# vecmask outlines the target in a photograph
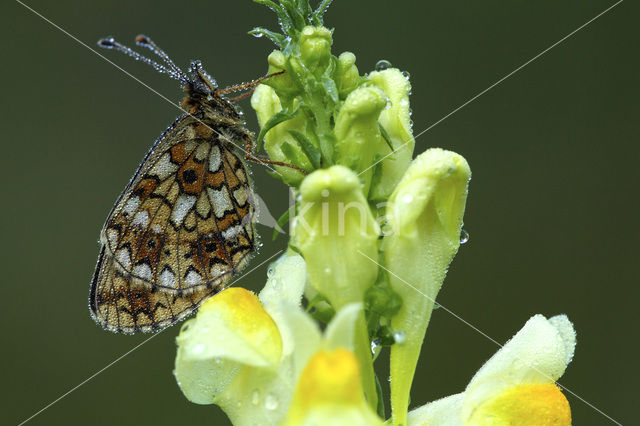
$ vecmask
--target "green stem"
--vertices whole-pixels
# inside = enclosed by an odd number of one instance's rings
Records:
[[[319,95],[312,94],[311,96],[307,96],[306,102],[310,105],[315,119],[316,134],[317,134],[319,142],[319,147],[323,157],[325,166],[333,164],[333,145],[335,142],[331,136],[334,132],[330,123],[330,114],[327,112],[326,107]]]
[[[366,398],[373,411],[377,412],[378,405],[377,390],[371,350],[371,344],[369,337],[364,311],[361,311],[356,322],[355,333],[355,354],[360,363],[362,371],[362,383]]]
[[[392,345],[390,353],[391,391],[392,425],[397,426],[406,426],[411,386],[427,327],[430,319],[433,303],[426,298],[415,295],[412,299],[406,299],[398,314],[392,318],[391,325],[393,329],[405,329],[404,342]],[[411,327],[405,326],[412,323]]]

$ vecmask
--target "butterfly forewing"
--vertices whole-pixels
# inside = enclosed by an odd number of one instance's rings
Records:
[[[107,219],[102,235],[102,241],[106,248],[106,255],[114,258],[114,266],[134,282],[158,287],[165,291],[181,293],[225,283],[235,271],[244,266],[255,245],[255,212],[252,190],[244,164],[229,145],[209,127],[186,116],[157,143]]]

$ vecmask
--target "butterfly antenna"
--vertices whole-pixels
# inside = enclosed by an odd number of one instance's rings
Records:
[[[101,47],[107,49],[113,49],[121,52],[137,60],[145,63],[153,67],[158,72],[166,74],[172,78],[183,82],[184,74],[183,72],[177,73],[174,69],[170,69],[134,51],[130,48],[115,41],[113,37],[108,37],[99,40],[97,44]]]
[[[186,84],[190,81],[189,77],[170,59],[168,55],[153,42],[148,36],[140,34],[136,38],[135,40],[138,45],[149,49],[153,52],[159,57],[179,76],[179,80]]]

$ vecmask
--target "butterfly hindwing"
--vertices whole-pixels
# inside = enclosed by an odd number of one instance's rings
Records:
[[[110,213],[101,235],[106,254],[113,259],[113,266],[134,283],[144,284],[177,294],[225,284],[233,274],[247,263],[255,245],[255,225],[256,215],[253,192],[245,165],[226,140],[225,131],[214,132],[211,128],[186,115],[166,132],[154,146]]]
[[[222,286],[200,289],[184,295],[177,295],[161,291],[154,287],[136,284],[128,277],[115,267],[113,258],[102,249],[91,289],[89,303],[92,316],[98,323],[106,329],[115,332],[131,334],[137,332],[147,332],[156,331],[171,325],[194,312],[203,300],[221,290]]]

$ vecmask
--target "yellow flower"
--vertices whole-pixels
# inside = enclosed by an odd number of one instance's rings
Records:
[[[475,375],[463,393],[450,396],[425,405],[409,413],[408,425],[481,426],[505,426],[509,425],[534,426],[538,425],[559,426],[571,425],[571,414],[568,401],[554,382],[560,377],[572,359],[575,346],[575,332],[572,325],[564,314],[547,319],[540,315],[534,315],[522,329],[491,358]]]
[[[338,311],[327,327],[323,335],[311,317],[299,307],[307,276],[305,264],[299,255],[290,252],[278,260],[269,272],[269,278],[259,297],[242,288],[229,288],[209,299],[200,309],[195,318],[185,323],[177,339],[178,348],[174,373],[182,391],[190,401],[200,404],[216,404],[224,410],[234,425],[279,424],[284,420],[303,369],[318,351],[334,351],[340,347],[353,352],[357,321],[362,317],[362,303],[348,304]],[[362,386],[359,381],[356,386],[363,402]]]
[[[332,351],[322,350],[316,353],[311,359],[304,370],[298,383],[296,391],[285,425],[346,425],[355,426],[359,425],[368,426],[383,425],[382,421],[371,409],[366,403],[361,383],[361,375],[360,366],[354,354],[348,350],[341,348]]]
[[[219,405],[236,425],[252,424],[252,419],[259,418],[266,424],[275,424],[284,416],[301,368],[298,364],[305,363],[320,344],[321,335],[316,325],[299,307],[306,275],[305,263],[298,255],[288,254],[279,259],[271,270],[269,279],[259,299],[256,295],[242,288],[229,288],[216,295],[203,304],[196,317],[184,324],[176,340],[178,347],[174,373],[181,389],[187,398],[194,403]]]

